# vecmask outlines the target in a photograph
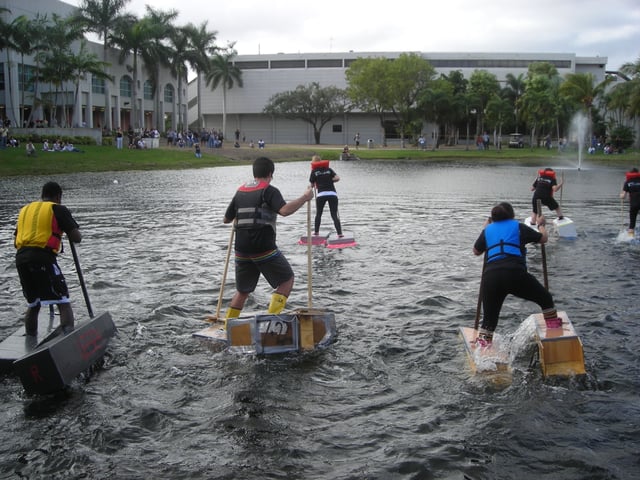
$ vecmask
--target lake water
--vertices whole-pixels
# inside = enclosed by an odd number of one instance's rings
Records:
[[[499,340],[514,347],[513,376],[509,382],[471,374],[457,328],[474,325],[482,261],[470,251],[493,204],[510,200],[520,220],[529,214],[532,183],[540,166],[458,163],[336,162],[331,165],[343,179],[337,184],[343,228],[355,233],[358,247],[340,250],[313,248],[313,305],[336,313],[338,340],[327,349],[306,354],[264,357],[240,356],[195,341],[191,334],[205,326],[204,316],[216,311],[230,230],[220,220],[236,187],[251,176],[250,166],[178,171],[83,174],[52,177],[65,188],[63,199],[81,225],[84,239],[77,249],[94,312],[109,310],[120,331],[110,345],[103,368],[86,381],[77,380],[65,393],[50,397],[27,396],[15,376],[0,377],[0,478],[250,479],[640,479],[640,407],[638,267],[640,246],[615,242],[628,214],[618,197],[625,169],[583,165],[581,170],[561,159],[553,167],[566,178],[561,207],[578,229],[577,240],[552,238],[546,249],[550,288],[559,309],[567,312],[583,342],[587,375],[579,378],[544,378],[533,359],[536,348],[527,316],[538,312],[537,305],[510,298],[505,302],[497,332]],[[19,207],[38,197],[43,183],[51,178],[0,178],[0,336],[6,337],[17,329],[25,307],[14,263],[13,230]],[[307,307],[307,249],[295,243],[308,226],[305,208],[278,223],[278,243],[296,271],[296,282],[288,307]],[[273,182],[289,200],[302,194],[309,174],[309,162],[277,164]],[[88,318],[69,249],[59,260],[67,278],[78,320]],[[245,310],[265,310],[272,292],[263,279]],[[542,278],[541,250],[532,246],[527,257],[531,272]],[[230,267],[224,295],[226,306],[233,292],[234,272]],[[326,210],[322,225],[332,225]]]

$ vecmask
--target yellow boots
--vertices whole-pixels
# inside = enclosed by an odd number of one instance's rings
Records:
[[[287,297],[278,293],[273,293],[271,299],[268,309],[268,314],[277,314],[281,313],[284,309],[286,305]]]

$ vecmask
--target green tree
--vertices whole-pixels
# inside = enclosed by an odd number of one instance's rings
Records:
[[[130,55],[133,61],[130,69],[132,76],[131,115],[131,122],[134,129],[141,129],[144,124],[141,110],[138,105],[139,60],[155,47],[155,40],[157,37],[157,31],[162,27],[158,25],[149,14],[140,19],[134,16],[121,17],[118,22],[115,28],[114,44],[120,48],[119,60],[122,64]]]
[[[13,50],[18,48],[15,41],[15,36],[18,29],[18,24],[23,21],[24,16],[14,18],[9,24],[0,18],[0,50],[4,50],[6,54],[6,61],[8,78],[6,78],[7,86],[4,94],[9,96],[9,107],[7,114],[11,116],[10,120],[15,124],[17,124],[17,120],[15,117],[15,107],[12,94],[11,93],[13,90],[11,69],[12,65],[10,53]],[[3,7],[1,8],[5,11],[10,12],[10,10]]]
[[[70,66],[70,72],[73,77],[74,87],[75,85],[74,94],[75,103],[73,125],[82,125],[81,112],[80,81],[86,79],[87,73],[95,77],[107,80],[112,80],[106,72],[107,65],[100,61],[97,55],[87,50],[87,42],[83,39],[80,44],[80,47],[77,53],[68,55],[68,59]]]
[[[187,80],[188,66],[187,67],[188,57],[184,52],[187,52],[189,48],[189,26],[184,26],[175,28],[169,38],[171,46],[171,56],[169,60],[170,67],[172,74],[177,80],[177,105],[178,109],[177,113],[176,126],[179,131],[183,131],[186,127],[186,110],[183,110],[183,101],[182,97],[183,85]]]
[[[525,77],[523,73],[516,76],[510,73],[506,74],[506,83],[503,92],[503,98],[507,98],[510,102],[512,106],[512,111],[514,116],[515,128],[515,132],[519,133],[520,122],[518,106],[520,97],[523,95],[525,87]]]
[[[495,75],[485,70],[476,70],[470,75],[468,89],[471,96],[474,100],[474,104],[470,105],[476,110],[477,120],[475,134],[479,134],[485,130],[484,125],[484,121],[485,113],[489,100],[500,92],[500,88],[499,83]]]
[[[376,114],[380,121],[382,144],[386,146],[385,121],[385,114],[391,110],[392,86],[391,82],[387,80],[389,76],[388,64],[390,60],[383,58],[360,58],[352,62],[346,73],[348,85],[346,92],[353,106],[364,112]]]
[[[202,114],[202,93],[201,93],[204,74],[210,64],[209,59],[209,55],[215,55],[219,49],[215,44],[217,35],[217,31],[208,30],[208,22],[205,21],[197,27],[191,24],[187,25],[186,31],[189,41],[189,46],[185,54],[187,60],[192,69],[196,72],[197,102],[197,125],[199,130],[204,129],[204,120]]]
[[[72,82],[74,77],[71,58],[73,54],[70,46],[82,36],[81,30],[73,26],[67,18],[63,18],[57,14],[53,14],[47,26],[44,41],[47,45],[47,49],[42,50],[36,54],[36,62],[43,65],[38,81],[47,82],[54,87],[53,96],[50,92],[42,96],[42,105],[48,103],[50,107],[50,125],[57,125],[57,115],[58,97],[64,90],[67,82]],[[72,105],[67,103],[66,96],[63,96],[61,125],[67,126],[67,106],[71,109]]]
[[[176,28],[172,22],[177,18],[178,14],[177,10],[163,11],[157,10],[147,5],[147,17],[151,25],[150,27],[151,37],[145,48],[141,52],[145,69],[148,71],[153,91],[154,107],[154,125],[160,132],[163,128],[163,119],[160,114],[160,96],[161,92],[160,77],[160,71],[161,67],[170,67],[171,64],[170,59],[174,54],[171,44],[166,41],[167,38],[171,38]],[[144,122],[144,113],[141,112],[142,117],[140,122]]]
[[[390,78],[393,82],[391,109],[397,121],[402,147],[404,147],[404,140],[406,131],[413,119],[420,116],[418,110],[418,100],[425,98],[424,94],[429,91],[436,75],[435,68],[418,54],[403,54],[390,63]]]
[[[531,130],[530,136],[531,146],[536,145],[537,132],[546,129],[550,129],[557,120],[558,116],[558,90],[561,80],[555,67],[551,64],[547,62],[537,62],[530,64],[525,83],[525,90],[517,104],[523,118]]]
[[[227,139],[226,124],[226,103],[227,91],[237,84],[239,88],[243,87],[242,71],[236,65],[232,63],[232,59],[237,55],[231,44],[228,50],[218,53],[211,58],[209,66],[206,72],[206,86],[210,85],[212,90],[215,90],[218,86],[222,86],[222,113],[223,117],[222,128],[223,137]]]
[[[292,119],[299,119],[313,127],[315,143],[320,144],[322,128],[334,117],[342,116],[347,110],[347,96],[345,91],[334,86],[321,87],[317,81],[307,85],[299,85],[295,90],[279,93],[271,97],[264,109],[264,113],[277,116],[282,116]]]
[[[120,24],[120,20],[122,16],[122,11],[130,0],[83,0],[77,13],[74,17],[74,21],[79,23],[85,32],[91,32],[97,34],[99,38],[103,40],[103,63],[107,65],[109,48],[115,43],[115,31],[116,25]],[[113,127],[111,107],[111,83],[106,80],[104,93],[105,101],[105,116],[103,125],[107,130],[111,131]],[[118,125],[120,121],[118,118]]]
[[[495,93],[494,96],[487,102],[486,109],[486,121],[494,127],[494,132],[498,139],[502,139],[502,130],[503,126],[506,122],[510,121],[513,114],[513,106],[509,99]]]
[[[625,112],[632,118],[640,116],[640,58],[633,62],[625,63],[620,69],[623,74],[628,76],[630,87],[628,87],[629,97],[629,104]]]

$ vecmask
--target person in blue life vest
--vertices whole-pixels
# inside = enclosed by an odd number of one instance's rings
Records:
[[[629,198],[629,220],[628,231],[629,235],[634,235],[635,231],[637,216],[640,209],[640,173],[637,168],[633,168],[628,172],[626,174],[625,179],[620,196],[623,201],[628,194]]]
[[[507,201],[494,206],[483,230],[475,242],[472,250],[475,255],[485,254],[485,264],[482,277],[481,296],[484,313],[476,343],[483,348],[491,344],[504,300],[510,294],[523,299],[537,303],[541,308],[548,328],[560,328],[563,320],[558,317],[552,296],[538,280],[526,270],[526,243],[546,243],[548,239],[544,216],[538,215],[539,232],[515,220],[513,207]]]
[[[328,203],[331,215],[338,237],[343,237],[341,224],[339,216],[338,207],[339,202],[337,193],[335,187],[335,183],[341,179],[331,167],[330,169],[328,160],[323,160],[317,155],[312,156],[311,168],[312,170],[308,180],[317,191],[316,200],[316,213],[314,223],[314,235],[318,235],[322,216],[325,204]]]
[[[57,182],[48,182],[42,187],[41,201],[35,201],[23,207],[20,211],[15,232],[16,264],[23,292],[27,302],[28,308],[24,318],[26,335],[37,336],[38,318],[41,305],[57,305],[60,315],[60,325],[65,333],[74,328],[74,316],[70,302],[68,288],[64,276],[57,263],[57,255],[62,251],[62,237],[65,232],[70,241],[80,244],[82,237],[79,227],[68,208],[61,205],[62,189]]]
[[[288,216],[294,213],[314,197],[310,184],[300,198],[286,202],[278,189],[271,185],[275,168],[273,161],[265,157],[258,157],[253,164],[253,172],[254,180],[244,184],[237,190],[226,211],[223,220],[225,224],[235,222],[235,258],[236,292],[232,298],[226,314],[227,319],[239,317],[248,297],[255,289],[261,273],[275,291],[272,295],[268,310],[269,314],[279,314],[284,310],[288,296],[292,290],[294,282],[294,273],[288,261],[276,244],[276,225],[277,215]]]
[[[538,175],[531,188],[534,193],[532,199],[532,206],[531,225],[537,225],[537,200],[541,199],[541,204],[556,212],[558,220],[564,219],[560,206],[553,197],[554,193],[562,188],[563,180],[558,185],[555,171],[551,168],[546,168],[543,170],[539,170]]]

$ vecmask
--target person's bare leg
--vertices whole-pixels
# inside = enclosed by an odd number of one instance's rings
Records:
[[[28,307],[24,317],[26,335],[36,336],[38,328],[38,317],[40,309],[40,305],[33,307]]]

